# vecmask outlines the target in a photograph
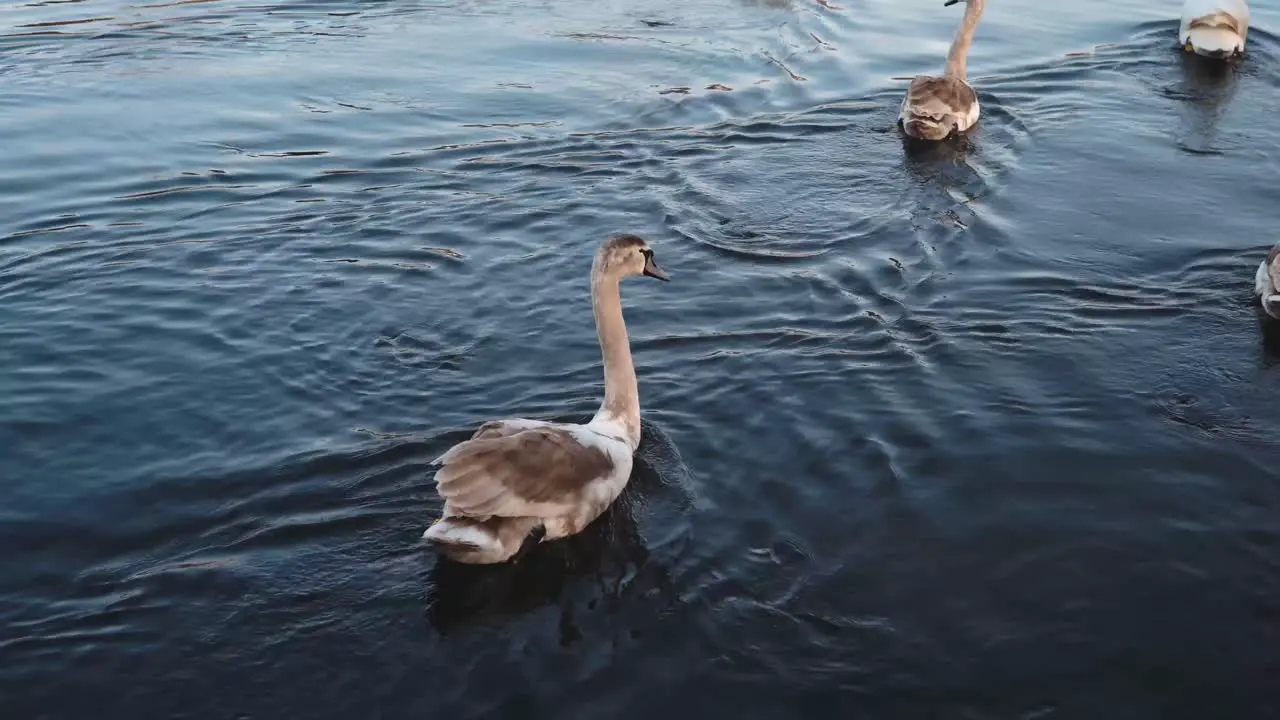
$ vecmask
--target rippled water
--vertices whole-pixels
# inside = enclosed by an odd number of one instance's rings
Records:
[[[47,1],[0,8],[0,545],[0,698],[12,718],[685,717],[807,717],[836,710],[861,717],[1271,718],[1280,713],[1280,367],[1280,346],[1250,300],[1253,269],[1273,241],[1280,171],[1280,6],[1256,1],[1249,56],[1235,71],[1213,72],[1175,49],[1177,2],[992,0],[969,66],[985,115],[968,143],[923,152],[903,146],[892,125],[907,76],[937,70],[961,11],[934,0],[712,0],[700,3],[438,2]],[[464,568],[440,563],[418,538],[438,509],[427,463],[481,420],[512,414],[582,420],[595,408],[602,386],[585,282],[595,244],[619,230],[648,236],[673,283],[628,282],[624,297],[640,378],[646,428],[635,475],[624,499],[582,537],[543,546],[512,568]]]

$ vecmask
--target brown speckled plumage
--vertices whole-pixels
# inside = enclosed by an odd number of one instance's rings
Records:
[[[1229,30],[1237,34],[1241,34],[1241,27],[1239,21],[1231,15],[1225,12],[1217,12],[1212,14],[1193,19],[1188,23],[1188,29],[1224,29]]]
[[[439,458],[440,469],[435,474],[437,490],[445,504],[443,516],[423,534],[444,555],[464,563],[501,563],[514,556],[530,533],[542,527],[544,541],[576,534],[600,516],[622,491],[628,479],[640,433],[638,390],[620,303],[620,282],[624,277],[643,274],[666,280],[666,273],[654,263],[653,252],[641,237],[624,233],[603,241],[592,263],[592,305],[603,358],[606,394],[593,420],[585,425],[552,423],[518,418],[487,422],[478,427],[470,439],[452,447]]]
[[[438,491],[457,513],[471,517],[508,516],[523,514],[528,506],[571,507],[581,502],[583,492],[590,484],[614,471],[614,463],[600,448],[585,446],[566,428],[543,426],[523,430],[497,437],[488,437],[467,441],[452,450],[437,475]]]
[[[984,5],[983,0],[967,0],[965,15],[949,52],[944,76],[917,76],[910,83],[899,114],[899,121],[905,134],[913,138],[928,140],[941,140],[956,132],[965,132],[977,121],[978,101],[975,91],[967,84],[967,53]]]

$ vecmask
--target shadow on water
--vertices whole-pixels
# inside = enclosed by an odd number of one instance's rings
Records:
[[[962,162],[973,147],[972,135],[954,133],[941,141],[934,141],[917,139],[900,132],[904,151],[909,161],[908,166],[919,164],[936,162],[944,159],[953,163]]]
[[[1156,22],[1141,24],[1128,42],[1099,47],[1095,52],[1097,70],[1118,71],[1132,75],[1163,98],[1173,102],[1178,120],[1175,141],[1179,149],[1192,154],[1222,156],[1230,149],[1240,145],[1244,138],[1221,137],[1221,126],[1236,104],[1236,96],[1242,84],[1264,84],[1272,90],[1280,89],[1273,69],[1280,58],[1280,37],[1262,28],[1251,29],[1248,50],[1244,57],[1229,61],[1213,60],[1186,51],[1176,43],[1176,23]],[[1264,109],[1256,103],[1260,97],[1254,92],[1250,96],[1252,108],[1242,108],[1243,112],[1256,113]]]
[[[428,574],[427,620],[440,635],[449,635],[469,627],[510,621],[546,605],[561,605],[560,644],[569,646],[583,635],[573,620],[574,605],[614,613],[628,598],[669,595],[671,580],[668,568],[689,539],[690,515],[694,502],[689,472],[669,436],[658,427],[644,420],[641,440],[630,480],[622,495],[604,514],[577,536],[540,544],[527,543],[515,561],[504,565],[476,566],[453,562],[426,549],[435,558]]]
[[[522,550],[522,555],[508,564],[493,566],[474,566],[456,563],[438,556],[428,578],[429,590],[427,616],[432,626],[443,636],[478,623],[488,623],[523,615],[545,605],[557,604],[576,583],[587,581],[596,586],[601,598],[619,599],[629,576],[645,568],[650,557],[633,514],[634,494],[640,491],[631,486],[606,513],[579,535]]]
[[[1181,100],[1179,113],[1181,120],[1179,145],[1184,151],[1203,154],[1222,154],[1214,147],[1218,126],[1234,97],[1238,88],[1240,69],[1235,62],[1214,61],[1176,48],[1171,51],[1177,54],[1182,73],[1182,82],[1169,88],[1168,95],[1173,99]]]
[[[978,146],[979,141],[971,134],[954,134],[941,142],[929,141],[912,138],[903,133],[901,137],[904,156],[903,166],[909,176],[922,186],[935,184],[942,190],[967,186],[975,186],[982,181],[967,162]],[[976,134],[977,127],[970,131]]]
[[[1256,309],[1263,366],[1269,368],[1273,368],[1280,365],[1280,322],[1269,316],[1260,308],[1256,308],[1256,298],[1250,297],[1251,302]]]

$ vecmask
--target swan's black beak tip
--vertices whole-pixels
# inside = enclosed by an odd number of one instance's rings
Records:
[[[669,282],[669,277],[665,271],[657,265],[654,259],[652,249],[644,250],[645,263],[643,271],[643,275],[661,280],[665,282]]]
[[[661,268],[654,263],[648,262],[644,270],[644,276],[655,278],[668,283],[670,279],[667,273]]]
[[[954,5],[961,1],[959,0],[946,0],[944,3],[944,7]]]

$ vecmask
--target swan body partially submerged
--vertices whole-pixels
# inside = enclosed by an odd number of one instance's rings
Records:
[[[1204,57],[1219,59],[1230,59],[1244,54],[1250,21],[1249,10],[1246,0],[1185,0],[1182,10],[1179,32],[1179,41],[1185,50]]]
[[[637,381],[621,307],[620,283],[624,277],[642,275],[668,280],[645,240],[633,235],[619,235],[606,240],[595,255],[591,276],[592,307],[603,357],[605,388],[603,401],[594,417],[587,424],[559,423],[515,417],[483,423],[469,439],[450,448],[435,461],[441,466],[435,474],[436,490],[444,501],[443,514],[422,535],[445,556],[466,564],[503,563],[515,556],[532,534],[544,542],[577,534],[600,516],[627,486],[641,431]]]
[[[967,82],[967,56],[972,39],[984,7],[984,0],[966,0],[966,9],[960,26],[949,52],[943,76],[918,76],[912,79],[899,113],[899,123],[904,133],[911,138],[926,140],[942,140],[955,133],[964,133],[977,123],[980,112],[978,99],[973,89]],[[945,7],[955,4],[961,0],[946,0]]]

